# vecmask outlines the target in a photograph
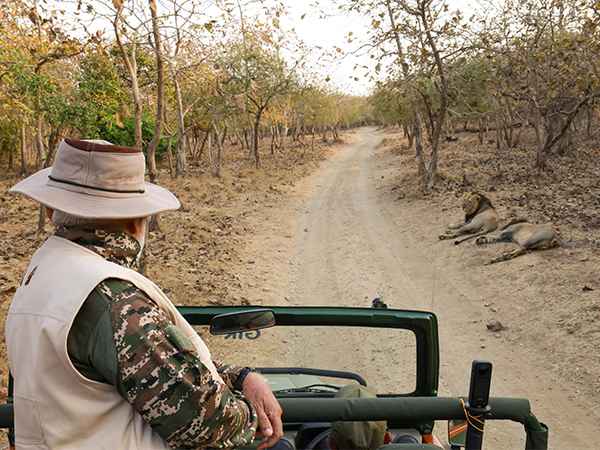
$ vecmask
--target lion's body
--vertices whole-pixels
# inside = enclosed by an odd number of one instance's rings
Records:
[[[492,260],[487,264],[491,264],[512,259],[534,250],[548,249],[556,247],[560,244],[558,234],[551,223],[543,224],[532,224],[522,220],[514,221],[503,227],[500,233],[494,237],[479,237],[476,241],[476,245],[483,245],[502,242],[513,242],[519,245],[519,249],[501,255]]]
[[[461,223],[449,225],[447,231],[443,234],[439,236],[439,240],[453,239],[461,236],[470,235],[466,238],[455,241],[455,245],[465,241],[491,232],[496,230],[498,226],[498,215],[490,200],[482,194],[475,192],[468,192],[463,197],[463,201],[462,208],[465,213],[465,220]]]

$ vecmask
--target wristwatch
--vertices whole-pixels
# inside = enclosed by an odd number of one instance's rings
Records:
[[[242,392],[243,390],[243,384],[247,376],[254,371],[253,369],[249,367],[244,367],[240,372],[237,378],[233,384],[233,386],[234,390]]]

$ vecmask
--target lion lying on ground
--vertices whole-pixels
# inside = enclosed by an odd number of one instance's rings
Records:
[[[463,242],[486,234],[496,230],[498,226],[498,215],[490,200],[484,195],[478,192],[469,192],[464,194],[463,199],[462,207],[465,214],[465,218],[463,223],[449,225],[445,233],[439,236],[439,240],[453,239],[465,235],[471,235],[465,238],[456,240],[454,243],[457,245]]]
[[[503,254],[484,264],[487,265],[510,260],[535,250],[548,249],[559,246],[559,237],[557,232],[550,223],[538,225],[529,223],[524,219],[515,219],[502,228],[500,233],[494,237],[481,236],[476,241],[476,245],[483,245],[502,242],[513,242],[519,245],[520,248]]]

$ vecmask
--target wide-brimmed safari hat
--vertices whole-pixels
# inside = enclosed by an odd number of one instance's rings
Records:
[[[38,172],[16,184],[10,191],[23,194],[50,208],[78,217],[104,219],[121,219],[145,217],[169,210],[177,210],[180,206],[178,199],[168,190],[144,180],[145,166],[145,156],[139,149],[114,145],[106,141],[65,139],[59,145],[53,166]]]

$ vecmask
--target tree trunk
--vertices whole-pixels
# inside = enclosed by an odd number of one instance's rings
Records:
[[[251,149],[250,144],[248,136],[248,129],[246,128],[244,128],[243,132],[243,136],[246,150],[247,149]]]
[[[412,101],[413,117],[413,133],[419,178],[420,178],[423,190],[426,190],[428,183],[422,144],[421,119],[418,110],[417,100]],[[390,0],[386,0],[386,4],[388,15],[392,28],[398,53],[398,58],[401,65],[404,78],[408,80],[410,76],[410,69],[408,63],[405,58],[401,40],[396,25],[392,6]],[[441,110],[443,110],[443,115],[441,115],[442,123],[445,117],[447,101],[447,82],[443,68],[441,66],[439,54],[434,44],[432,48],[444,89],[441,101],[442,101]],[[426,26],[429,42],[431,47],[432,41],[431,34]],[[424,11],[421,16],[425,26],[426,19]],[[429,167],[437,171],[437,160],[435,165]],[[437,149],[431,154],[437,156]],[[438,131],[441,131],[441,126]]]
[[[44,147],[43,138],[42,134],[43,120],[41,112],[38,111],[36,121],[36,166],[39,171],[43,168],[44,154]]]
[[[228,126],[226,122],[225,123],[220,143],[221,149],[224,145],[228,134]]]
[[[185,136],[185,126],[183,106],[180,85],[175,71],[173,69],[172,74],[173,83],[175,88],[177,123],[177,141],[175,155],[176,162],[175,167],[175,178],[185,174],[187,166],[187,152]]]
[[[137,72],[132,82],[132,89],[134,104],[134,125],[135,147],[137,149],[142,150],[143,148],[142,121],[143,117],[143,109],[141,95],[137,78]]]
[[[26,156],[26,147],[27,143],[26,134],[26,127],[24,121],[21,124],[21,149],[20,147],[21,155],[21,176],[25,176],[28,174]]]
[[[211,169],[212,175],[216,177],[220,177],[221,176],[220,172],[221,168],[222,154],[223,145],[222,140],[222,136],[219,135],[218,127],[213,122],[212,128],[215,137],[214,142],[215,145],[210,147],[210,153],[209,151]]]
[[[429,164],[427,176],[427,191],[431,190],[434,186],[436,181],[437,176],[438,160],[438,150],[440,146],[436,145],[431,147],[432,149]]]
[[[156,62],[157,78],[157,86],[156,109],[154,133],[153,138],[148,147],[147,155],[148,159],[148,169],[150,181],[154,183],[157,177],[156,156],[156,152],[161,138],[164,115],[164,65],[162,51],[161,33],[159,29],[156,0],[149,0],[152,22],[152,32],[154,43],[154,49]]]
[[[12,149],[8,151],[8,170],[12,172],[14,168],[14,153],[15,153],[13,149]]]
[[[421,123],[419,114],[416,111],[413,120],[413,132],[415,147],[415,155],[417,163],[418,173],[419,178],[421,182],[422,189],[425,189],[426,181],[425,175],[426,175],[425,167],[425,163],[423,155],[422,138]]]
[[[544,171],[546,168],[545,141],[546,141],[543,124],[543,119],[539,111],[535,110],[534,115],[534,123],[533,123],[536,139],[536,161],[535,166],[538,172]]]
[[[502,132],[500,127],[498,123],[495,128],[496,136],[496,150],[499,151],[501,150],[502,146]]]
[[[136,47],[135,41],[130,46],[130,54],[121,40],[121,28],[120,24],[123,8],[121,5],[117,10],[113,23],[113,27],[117,44],[131,80],[132,93],[134,104],[134,121],[135,146],[138,150],[142,150],[143,143],[142,128],[142,121],[143,109],[141,95],[139,86],[137,70]]]
[[[62,129],[54,129],[50,134],[48,141],[48,150],[47,155],[44,162],[44,168],[48,168],[53,164],[53,160],[62,135]]]
[[[194,158],[197,161],[199,161],[203,154],[206,147],[207,141],[209,140],[210,136],[210,130],[206,132],[204,136],[201,144],[200,149]]]
[[[162,131],[164,116],[164,64],[163,60],[161,36],[159,28],[156,0],[149,0],[152,23],[152,32],[154,43],[154,49],[156,62],[157,80],[156,114],[155,119],[154,135],[148,147],[147,153],[149,178],[151,182],[155,182],[158,175],[156,163],[156,152],[160,142]],[[160,231],[160,221],[158,215],[154,215],[150,219],[148,226],[148,231]],[[145,255],[141,256],[145,259]]]
[[[263,112],[263,108],[260,108],[257,112],[255,118],[253,134],[253,151],[255,162],[256,168],[260,167],[259,141],[259,133],[261,117]]]
[[[245,149],[245,144],[243,136],[241,132],[238,131],[235,133],[238,144],[239,143],[241,151]]]
[[[36,128],[36,165],[38,170],[42,169],[44,164],[44,160],[43,156],[44,150],[44,146],[42,132],[43,121],[41,112],[39,110],[37,113]],[[37,232],[41,234],[44,230],[45,218],[46,216],[45,207],[41,204],[39,210]]]
[[[274,155],[275,151],[275,146],[276,138],[275,127],[271,127],[271,135],[270,152],[272,156]]]
[[[402,123],[402,128],[405,136],[408,140],[408,147],[409,149],[413,147],[414,139],[414,135],[410,130],[408,124],[405,122]]]
[[[287,126],[283,126],[283,128],[280,133],[280,147],[281,151],[284,151],[285,150],[286,140],[289,129]]]
[[[210,130],[207,132],[206,141],[205,139],[206,145],[206,147],[208,158],[209,167],[212,167],[212,157],[213,153],[212,144],[212,129],[208,129]]]
[[[174,166],[172,150],[172,137],[169,137],[167,149],[168,160],[170,177],[174,179],[175,178],[177,178],[176,172],[176,168]]]

